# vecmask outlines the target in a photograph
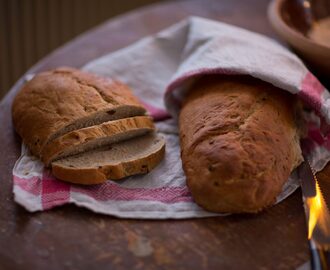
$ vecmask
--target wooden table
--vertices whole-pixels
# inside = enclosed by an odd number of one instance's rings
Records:
[[[66,206],[41,213],[29,213],[13,202],[11,170],[20,153],[20,141],[13,131],[10,109],[13,98],[22,83],[20,79],[0,104],[0,140],[1,144],[0,159],[0,269],[134,269],[293,269],[309,259],[306,235],[306,228],[300,191],[296,192],[285,201],[258,215],[246,215],[176,221],[171,220],[161,221],[125,220],[96,214],[74,206]],[[79,67],[87,62],[108,52],[118,49],[174,23],[189,15],[198,15],[234,24],[272,37],[276,37],[267,20],[266,11],[268,1],[262,0],[208,0],[167,2],[134,11],[126,15],[115,18],[77,38],[54,52],[28,71],[33,73],[62,65]],[[330,185],[327,176],[328,167],[320,176],[325,193],[330,195]]]

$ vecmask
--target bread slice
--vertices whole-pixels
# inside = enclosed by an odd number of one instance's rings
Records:
[[[165,142],[162,136],[152,133],[132,139],[108,146],[104,146],[98,149],[62,159],[56,161],[52,163],[52,174],[59,179],[70,182],[87,185],[103,183],[108,179],[115,180],[134,175],[147,173],[155,167],[163,158],[165,151]]]
[[[130,88],[124,84],[107,78],[103,78],[71,68],[59,68],[54,70],[38,74],[30,81],[26,83],[16,97],[13,103],[12,112],[14,125],[17,132],[22,138],[33,154],[39,157],[43,147],[48,143],[58,137],[71,131],[99,124],[107,121],[141,115],[143,115],[147,112],[143,106],[133,94]]]
[[[154,125],[152,119],[147,116],[137,116],[135,117],[126,118],[118,120],[110,121],[94,126],[72,131],[57,138],[44,146],[41,155],[41,159],[48,167],[52,161],[100,147],[100,146],[107,145],[145,134],[154,130]]]

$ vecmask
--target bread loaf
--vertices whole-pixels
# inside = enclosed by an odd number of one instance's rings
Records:
[[[31,81],[27,82],[23,88],[18,94],[13,102],[12,113],[14,125],[17,132],[22,138],[33,154],[39,157],[44,146],[54,139],[70,131],[102,123],[111,120],[141,115],[144,115],[146,111],[142,105],[132,93],[128,86],[116,81],[100,77],[71,68],[59,68],[54,70],[41,73],[35,76]]]
[[[157,165],[164,156],[165,142],[163,138],[156,135],[152,119],[146,115],[146,110],[127,86],[119,82],[103,78],[71,68],[60,68],[38,74],[24,86],[14,100],[12,111],[14,125],[16,130],[33,154],[41,159],[52,171],[57,178],[69,182],[81,184],[98,184],[110,179],[119,179],[136,174],[147,173]]]
[[[196,202],[208,211],[237,213],[250,212],[257,212],[273,203],[293,170],[297,167],[302,160],[301,150],[299,143],[299,130],[296,125],[296,102],[294,96],[271,85],[251,77],[237,76],[220,77],[216,76],[209,76],[203,78],[193,85],[184,102],[179,117],[180,140],[181,144],[183,168],[187,178],[187,184]]]
[[[69,132],[55,139],[43,147],[41,155],[42,160],[48,167],[52,161],[65,157],[83,152],[103,146],[146,134],[155,130],[153,122],[151,118],[147,116],[137,116],[116,120],[110,121],[97,125]]]

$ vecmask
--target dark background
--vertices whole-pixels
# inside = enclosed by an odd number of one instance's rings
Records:
[[[23,73],[45,55],[76,36],[92,27],[97,25],[110,18],[138,7],[162,1],[163,0],[54,0],[0,0],[0,99],[8,92],[10,88]]]

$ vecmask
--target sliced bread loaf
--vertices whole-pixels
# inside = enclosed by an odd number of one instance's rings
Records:
[[[107,145],[145,134],[154,130],[154,125],[152,119],[147,116],[138,116],[110,121],[97,125],[69,132],[55,139],[43,147],[41,154],[41,159],[48,167],[52,161],[65,157],[83,152],[100,147],[101,146]]]
[[[109,179],[115,180],[134,175],[147,173],[155,167],[163,158],[165,151],[165,142],[162,136],[152,133],[108,146],[104,146],[100,148],[65,158],[52,162],[52,169],[53,175],[62,180],[74,183],[89,185],[87,184],[96,184],[104,182]]]
[[[102,123],[107,121],[141,115],[143,115],[147,112],[143,106],[133,94],[128,86],[116,81],[107,78],[103,78],[71,68],[59,68],[54,70],[41,73],[37,75],[23,87],[16,97],[13,104],[12,111],[14,125],[16,130],[33,154],[39,157],[43,147],[52,140],[68,132],[78,129]]]

